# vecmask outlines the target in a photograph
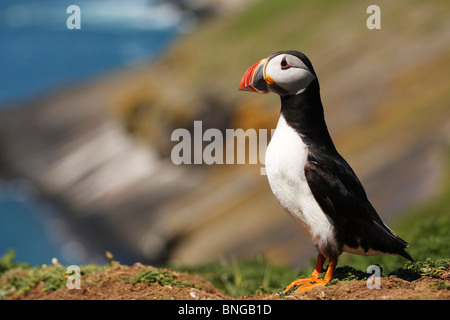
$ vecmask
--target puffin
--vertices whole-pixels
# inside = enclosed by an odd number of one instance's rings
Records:
[[[326,125],[318,78],[310,60],[301,52],[290,50],[277,52],[251,66],[244,74],[238,90],[259,93],[277,93],[281,100],[281,109],[277,125],[266,151],[265,162],[266,173],[272,192],[282,207],[311,237],[314,245],[318,251],[317,261],[310,278],[295,280],[282,291],[281,297],[297,287],[296,292],[303,292],[328,283],[333,279],[339,256],[344,252],[362,255],[373,255],[386,254],[399,255],[409,260],[415,261],[405,250],[409,245],[384,223],[370,202],[360,181],[350,166],[337,151]],[[328,266],[323,280],[319,279],[324,263],[328,258]]]

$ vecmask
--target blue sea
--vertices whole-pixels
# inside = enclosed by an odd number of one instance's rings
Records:
[[[179,34],[192,26],[194,19],[181,12],[174,6],[163,2],[136,0],[127,1],[99,0],[38,0],[34,1],[18,0],[1,0],[0,5],[0,109],[10,107],[21,101],[30,99],[46,92],[100,75],[121,67],[151,60],[161,55],[168,46]],[[19,180],[6,183],[0,180],[0,256],[12,247],[16,252],[16,261],[28,262],[33,265],[50,264],[52,258],[57,257],[62,264],[75,264],[98,263],[77,240],[76,236],[71,237],[65,229],[57,209],[39,199],[37,193],[27,181]],[[66,12],[69,5],[77,5],[80,10],[80,29],[68,29],[67,20],[72,21],[74,11]]]

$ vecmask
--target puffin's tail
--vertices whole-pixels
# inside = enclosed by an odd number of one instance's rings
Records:
[[[379,240],[384,239],[384,241],[381,241],[382,245],[384,246],[385,252],[396,254],[401,256],[413,262],[415,262],[413,258],[405,251],[405,248],[409,247],[409,243],[401,238],[391,229],[385,224],[381,220],[381,224],[376,222],[375,221],[375,225],[379,228],[383,229],[384,231],[379,239]]]
[[[403,249],[402,251],[398,253],[401,256],[413,262],[415,262],[415,260]]]
[[[395,253],[413,262],[415,262],[413,258],[405,251],[405,248],[409,247],[409,243],[404,240],[401,238],[394,232],[389,228],[388,228],[391,232],[394,239],[394,240],[397,244],[396,252]]]

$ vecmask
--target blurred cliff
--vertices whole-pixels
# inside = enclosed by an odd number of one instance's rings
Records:
[[[382,217],[389,222],[396,214],[425,200],[437,192],[444,177],[445,152],[450,140],[450,87],[449,4],[443,1],[416,2],[400,1],[380,1],[382,30],[367,30],[366,25],[368,1],[274,2],[276,1],[250,1],[246,6],[235,5],[201,22],[194,31],[183,36],[156,61],[133,66],[42,96],[19,107],[3,111],[0,116],[0,164],[3,176],[27,178],[38,189],[41,195],[63,207],[68,220],[84,235],[85,245],[99,250],[128,251],[143,262],[179,261],[185,263],[199,263],[235,254],[246,256],[263,253],[272,261],[302,265],[314,251],[309,237],[290,220],[273,197],[265,176],[260,175],[261,165],[173,165],[170,155],[175,142],[171,141],[171,133],[178,128],[185,128],[193,132],[193,121],[203,120],[203,130],[211,128],[275,129],[279,111],[278,96],[238,93],[237,87],[244,72],[250,65],[276,51],[290,49],[302,51],[310,58],[318,75],[327,123],[339,151],[348,161],[365,185],[369,198]]]

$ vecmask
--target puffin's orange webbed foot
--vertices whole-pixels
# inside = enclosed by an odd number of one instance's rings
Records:
[[[290,284],[280,293],[280,297],[290,294],[293,288],[298,287],[295,291],[296,292],[301,292],[309,290],[316,286],[320,283],[325,282],[323,280],[319,280],[316,278],[311,277],[311,278],[302,279],[298,279],[294,281]]]
[[[311,276],[311,278],[305,279],[298,279],[294,281],[290,284],[281,292],[280,297],[282,297],[290,293],[294,287],[301,286],[294,292],[304,292],[312,289],[318,286],[323,286],[328,283],[330,283],[333,278],[335,268],[337,264],[337,259],[330,260],[329,264],[324,280],[318,280],[319,276],[322,270],[323,263],[326,258],[322,255],[320,253],[317,259],[317,263]]]
[[[287,286],[284,289],[280,294],[280,297],[282,297],[289,294],[293,288],[300,286],[300,288],[308,284],[308,283],[317,281],[317,279],[315,280],[312,278],[308,278],[304,279],[298,279],[292,282]],[[299,288],[295,291],[297,292],[299,289]]]
[[[314,280],[316,281],[311,281],[307,283],[306,283],[298,288],[295,292],[304,292],[312,289],[318,286],[323,286],[328,283],[324,280]]]

